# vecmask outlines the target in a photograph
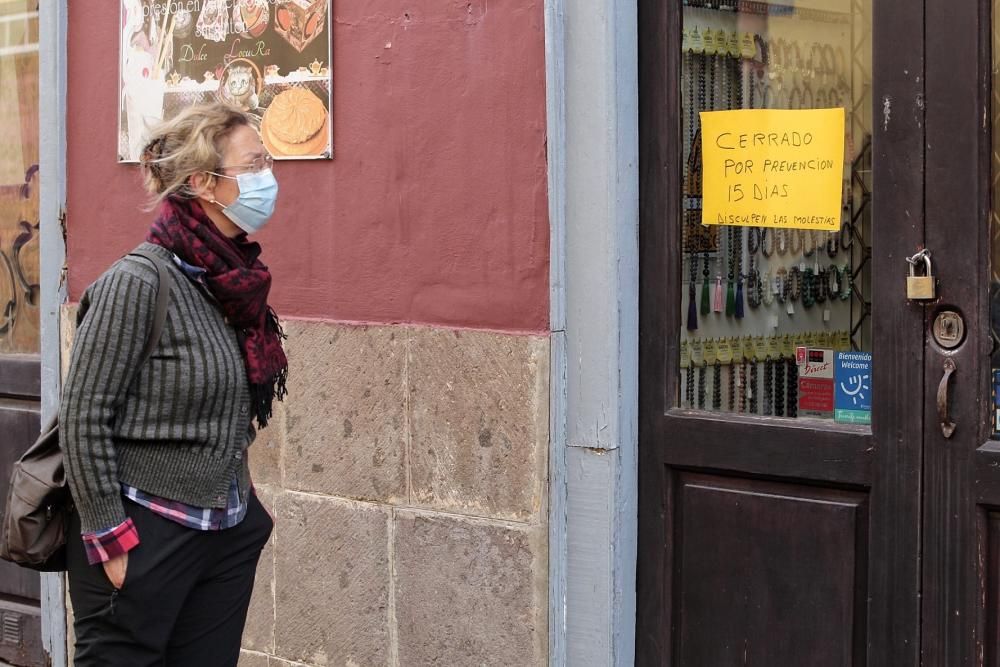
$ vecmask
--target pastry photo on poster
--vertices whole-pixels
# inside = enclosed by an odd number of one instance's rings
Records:
[[[332,158],[332,48],[330,0],[121,0],[120,93],[118,152],[119,162],[137,162],[149,128],[194,104],[223,101],[243,109],[257,119],[264,144],[276,160]]]

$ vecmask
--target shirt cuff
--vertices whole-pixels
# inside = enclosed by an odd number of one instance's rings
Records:
[[[131,518],[129,518],[117,526],[107,529],[83,534],[82,536],[88,561],[92,565],[105,562],[122,555],[139,545],[139,537],[138,532]]]

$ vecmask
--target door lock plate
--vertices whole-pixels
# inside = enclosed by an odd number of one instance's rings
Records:
[[[952,311],[946,310],[939,313],[936,317],[933,324],[932,332],[935,342],[944,349],[953,349],[961,345],[964,340],[965,330],[964,321],[959,313]]]

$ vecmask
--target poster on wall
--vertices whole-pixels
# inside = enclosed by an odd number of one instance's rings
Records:
[[[169,119],[190,105],[220,100],[243,109],[258,120],[264,145],[276,159],[332,158],[331,53],[330,0],[121,0],[120,95],[118,154],[120,162],[138,162],[148,129],[161,120]]]

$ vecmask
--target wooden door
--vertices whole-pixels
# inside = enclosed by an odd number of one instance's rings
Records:
[[[38,25],[37,2],[19,0],[0,3],[0,506],[7,499],[11,465],[39,433],[40,384],[39,283],[39,226]],[[0,660],[19,666],[48,664],[41,645],[40,575],[0,561]]]
[[[905,299],[906,259],[925,245],[924,15],[919,4],[897,0],[776,3],[640,0],[640,498],[637,651],[639,665],[878,665],[904,667],[921,660],[921,526],[925,415],[925,306]],[[801,108],[843,106],[847,114],[844,233],[824,249],[813,239],[765,254],[746,232],[720,228],[713,239],[690,218],[699,208],[697,117],[689,113],[693,104],[701,108]],[[700,364],[691,355],[696,338],[737,339],[778,338],[832,353],[870,353],[870,424],[851,424],[851,411],[828,413],[823,391],[796,382],[801,368],[784,347],[751,350],[717,365],[706,360],[703,339]],[[731,266],[735,291],[749,291],[753,272],[772,275],[766,284],[780,287],[773,303],[746,304],[744,318],[703,306],[702,295],[714,296],[716,274],[725,294]],[[690,45],[691,29],[707,27],[751,36],[752,50],[707,58]],[[821,272],[827,264],[826,307],[793,299],[787,276]],[[848,330],[848,342],[831,332]]]
[[[922,655],[927,665],[999,665],[1000,659],[1000,413],[996,398],[1000,367],[1000,175],[1000,6],[997,2],[961,3],[927,0],[926,219],[927,244],[934,254],[940,299],[924,308],[925,350],[924,449],[922,611]],[[956,312],[965,325],[957,340],[934,336],[934,321]],[[942,428],[942,422],[954,424],[954,430]],[[946,368],[954,369],[947,379]]]

